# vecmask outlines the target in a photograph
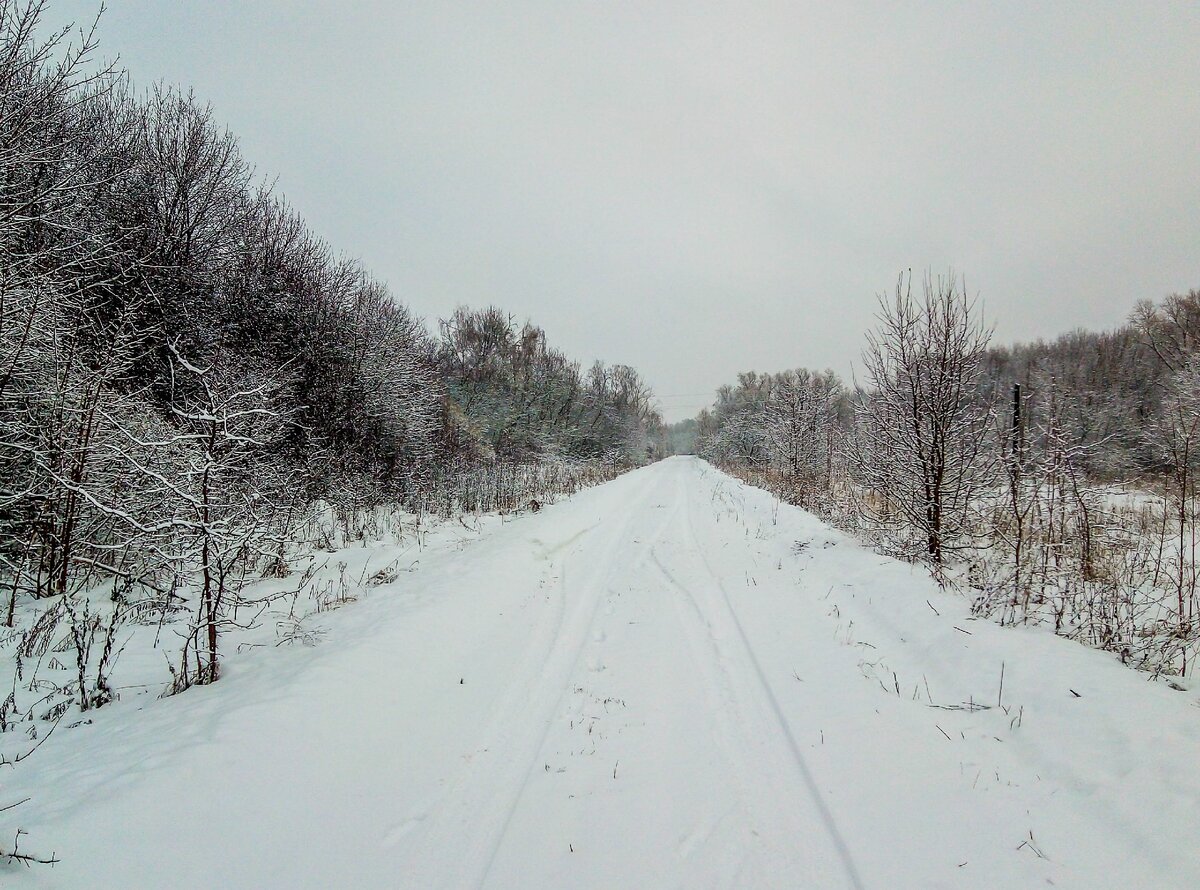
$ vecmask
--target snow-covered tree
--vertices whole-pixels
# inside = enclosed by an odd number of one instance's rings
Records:
[[[966,543],[970,532],[969,518],[975,496],[990,479],[993,460],[987,445],[989,410],[977,397],[989,335],[958,277],[935,278],[925,276],[922,299],[911,294],[911,277],[901,277],[891,298],[881,297],[877,329],[870,333],[863,357],[867,386],[856,406],[856,430],[853,464],[860,482],[881,507],[868,512],[873,519],[900,522],[900,529],[910,531],[918,552],[937,568],[949,554]]]

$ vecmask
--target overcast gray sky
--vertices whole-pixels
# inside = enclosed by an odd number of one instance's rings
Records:
[[[632,363],[660,393],[670,420],[691,415],[740,370],[813,366],[851,373],[880,293],[906,268],[958,269],[982,299],[1002,341],[1121,323],[1135,300],[1200,286],[1200,3],[953,3],[949,4],[554,2],[165,2],[114,0],[101,22],[101,44],[145,86],[158,79],[194,88],[241,139],[245,154],[334,246],[358,257],[420,314],[434,320],[461,304],[498,304],[545,327],[552,342],[579,359]],[[47,12],[50,20],[90,19],[98,4],[59,0]]]

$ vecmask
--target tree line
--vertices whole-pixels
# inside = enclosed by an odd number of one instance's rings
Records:
[[[334,251],[254,170],[207,103],[165,84],[138,93],[121,70],[97,62],[96,28],[48,30],[45,2],[0,1],[0,573],[7,626],[24,603],[46,601],[72,628],[78,672],[77,702],[84,710],[111,699],[104,666],[112,656],[112,626],[139,609],[191,610],[192,631],[173,670],[176,690],[219,678],[219,635],[237,619],[238,591],[246,580],[284,567],[286,542],[314,505],[344,517],[383,503],[446,514],[473,509],[513,509],[661,454],[664,434],[649,388],[632,367],[596,364],[587,369],[550,346],[543,331],[496,308],[457,311],[433,332],[358,262]],[[108,589],[114,608],[100,611],[85,591]]]
[[[910,273],[880,299],[876,326],[867,336],[861,364],[864,379],[850,386],[830,371],[793,370],[775,374],[746,373],[719,390],[715,404],[696,419],[698,453],[904,558],[926,562],[937,576],[967,589],[977,611],[1008,623],[1038,621],[1152,671],[1185,674],[1200,654],[1197,584],[1197,471],[1200,461],[1200,290],[1136,304],[1126,324],[1103,334],[1079,329],[1052,341],[995,346],[978,306],[953,274],[924,277],[915,294]]]

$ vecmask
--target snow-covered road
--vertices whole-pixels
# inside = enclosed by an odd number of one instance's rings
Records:
[[[423,557],[420,569],[332,615],[324,643],[315,649],[261,652],[235,660],[222,683],[132,711],[115,706],[46,746],[14,778],[12,795],[31,796],[25,826],[64,859],[58,866],[11,873],[21,886],[96,888],[671,888],[1200,887],[1200,710],[1195,693],[1177,691],[1044,631],[1004,629],[970,618],[962,598],[939,590],[921,570],[875,555],[814,519],[689,458],[675,457]]]

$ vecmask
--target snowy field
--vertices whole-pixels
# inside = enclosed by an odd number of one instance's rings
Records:
[[[62,859],[56,866],[0,870],[5,886],[49,888],[830,888],[1192,888],[1200,886],[1200,697],[1123,667],[1113,658],[1035,629],[1007,629],[970,617],[966,601],[937,587],[922,570],[873,554],[812,517],[691,458],[672,458],[517,519],[435,535],[393,580],[351,592],[358,600],[321,614],[318,646],[258,647],[228,660],[224,680],[168,699],[132,694],[89,715],[94,722],[59,731],[30,758],[4,775],[6,800],[32,799],[19,809],[31,845]],[[366,578],[409,551],[367,547],[347,576]]]

